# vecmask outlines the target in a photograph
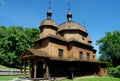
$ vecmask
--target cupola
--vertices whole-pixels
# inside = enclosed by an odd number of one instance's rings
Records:
[[[66,16],[67,16],[67,21],[59,25],[58,29],[58,33],[60,33],[65,39],[69,41],[70,40],[76,40],[83,43],[87,43],[88,45],[87,36],[88,34],[85,28],[85,27],[80,24],[79,24],[76,22],[72,21],[72,14],[69,6],[68,5],[69,9],[68,7],[68,12]]]
[[[47,13],[46,12],[47,18],[42,21],[39,28],[40,30],[40,38],[46,37],[48,35],[56,35],[56,32],[58,28],[57,29],[57,25],[55,21],[51,19],[53,18],[51,18],[52,16],[52,12],[50,7],[50,3],[49,2],[49,7]]]

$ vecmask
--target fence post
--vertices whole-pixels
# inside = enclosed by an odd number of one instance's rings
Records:
[[[13,75],[12,68],[11,70],[11,77]]]

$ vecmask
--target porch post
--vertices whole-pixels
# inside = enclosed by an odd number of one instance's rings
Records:
[[[47,64],[46,69],[46,78],[49,78],[49,68]]]
[[[24,60],[24,77],[26,77],[26,60]]]
[[[99,76],[102,76],[101,67],[100,63],[99,66]]]
[[[94,62],[92,67],[93,69],[93,73],[94,71],[93,75],[96,76],[96,64]]]
[[[29,78],[31,78],[31,58],[29,61]]]
[[[22,72],[23,60],[21,60],[20,72],[20,79],[22,76]]]
[[[94,68],[94,74],[95,76],[99,76],[99,63],[95,63]]]
[[[36,76],[37,72],[36,74],[37,69],[37,65],[35,61],[34,66],[34,79],[36,79]]]

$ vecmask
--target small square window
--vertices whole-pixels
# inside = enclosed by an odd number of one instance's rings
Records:
[[[63,56],[63,49],[58,49],[58,57],[62,58]]]

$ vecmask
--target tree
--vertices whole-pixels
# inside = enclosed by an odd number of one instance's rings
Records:
[[[13,26],[6,28],[8,27],[2,26],[0,28],[0,64],[1,64],[11,67],[11,66],[14,67],[19,67],[20,63],[20,61],[19,57],[21,54],[26,48],[33,47],[34,42],[33,44],[33,42],[37,39],[39,34],[39,30],[35,28],[28,28],[24,29],[23,27],[17,26]]]
[[[113,32],[107,32],[105,37],[101,38],[102,39],[97,40],[97,44],[99,45],[99,51],[101,55],[99,59],[103,61],[105,61],[109,63],[111,65],[115,67],[115,66],[120,65],[120,31],[115,31]]]

